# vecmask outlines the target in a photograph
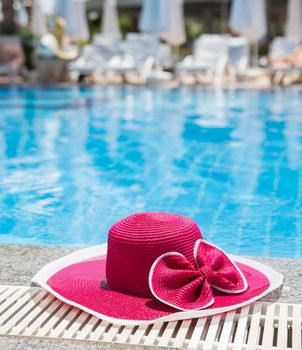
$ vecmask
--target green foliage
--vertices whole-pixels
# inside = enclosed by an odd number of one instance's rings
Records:
[[[91,38],[94,38],[92,37],[96,34],[99,34],[101,29],[100,25],[99,23],[95,24],[96,23],[90,23],[89,21],[89,27],[90,37]],[[91,43],[91,39],[90,40]]]
[[[25,27],[20,27],[18,31],[18,34],[21,39],[23,49],[25,57],[25,66],[29,69],[33,69],[34,65],[33,63],[34,47],[34,42],[35,40],[33,32],[29,28]]]
[[[121,14],[119,17],[119,23],[121,32],[124,37],[128,32],[132,31],[132,29],[134,26],[134,22],[133,18],[129,15],[125,14]],[[89,21],[89,28],[91,35],[92,38],[94,34],[99,34],[101,30],[100,19],[99,17],[97,20],[98,21]]]
[[[130,32],[133,25],[131,17],[125,14],[121,15],[120,14],[119,19],[120,29],[123,36],[124,36],[129,32]]]
[[[195,40],[200,37],[203,33],[203,28],[201,24],[193,20],[187,19],[185,22],[185,27],[188,41],[191,42]]]

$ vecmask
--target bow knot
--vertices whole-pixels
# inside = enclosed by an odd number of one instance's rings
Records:
[[[149,277],[149,286],[152,293],[158,300],[164,303],[180,310],[195,310],[207,308],[214,303],[214,296],[212,290],[214,288],[227,293],[240,293],[246,290],[248,286],[245,277],[236,264],[219,248],[203,240],[198,240],[195,245],[194,252],[194,264],[191,264],[182,254],[175,252],[166,253],[159,257],[153,264],[150,270]]]
[[[206,266],[203,266],[199,268],[198,269],[199,273],[206,278],[209,283],[211,284],[212,281],[214,276],[213,272],[210,267],[205,265]]]

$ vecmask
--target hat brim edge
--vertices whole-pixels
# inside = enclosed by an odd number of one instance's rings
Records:
[[[204,309],[196,311],[181,311],[153,320],[130,320],[113,318],[102,314],[88,308],[82,305],[65,298],[54,290],[46,283],[52,275],[64,268],[75,263],[88,259],[105,256],[107,252],[107,244],[102,244],[78,250],[54,261],[49,263],[45,266],[33,277],[31,281],[37,284],[60,300],[68,304],[78,308],[90,314],[107,322],[119,325],[127,325],[131,326],[149,324],[157,322],[163,322],[174,321],[193,318],[210,316],[215,314],[222,313],[246,306],[262,298],[281,286],[283,282],[283,275],[264,264],[244,257],[228,254],[229,257],[234,261],[248,265],[262,272],[270,281],[270,286],[262,293],[253,298],[235,305],[213,309]]]

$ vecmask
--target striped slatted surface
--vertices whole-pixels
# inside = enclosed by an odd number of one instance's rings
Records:
[[[190,349],[259,349],[293,349],[300,350],[302,346],[301,338],[302,324],[302,305],[293,304],[260,302],[223,314],[205,318],[157,323],[153,325],[133,326],[117,326],[98,319],[76,308],[70,306],[60,301],[40,288],[32,287],[0,286],[0,335],[58,338],[75,340],[107,342],[121,344]]]

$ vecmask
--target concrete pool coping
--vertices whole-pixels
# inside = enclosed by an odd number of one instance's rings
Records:
[[[32,276],[42,267],[49,262],[76,250],[80,247],[66,247],[31,245],[0,244],[0,284],[29,286]],[[280,272],[285,276],[285,280],[280,299],[277,301],[292,303],[302,303],[302,259],[291,259],[263,257],[252,257],[252,259],[262,262],[272,267]],[[9,337],[4,336],[0,338],[0,347],[7,350],[30,349],[38,348],[41,349],[88,349],[96,349],[96,343],[78,342],[64,340],[44,339]],[[117,348],[115,344],[111,345],[97,343],[97,349]],[[127,349],[127,345],[118,348]]]

